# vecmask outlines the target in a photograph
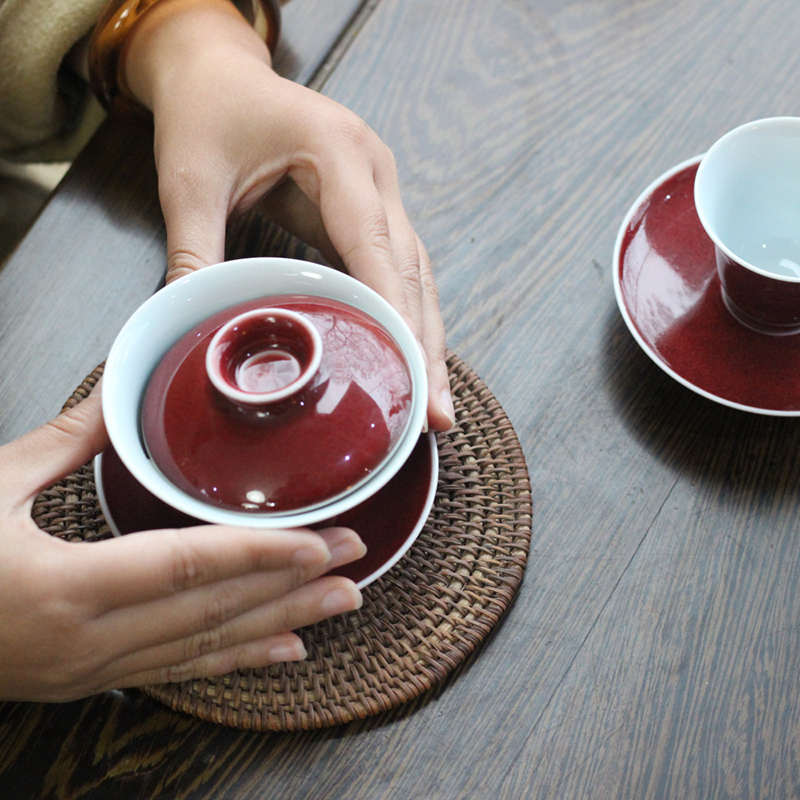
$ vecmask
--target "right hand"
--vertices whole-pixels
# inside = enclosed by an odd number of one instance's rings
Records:
[[[67,701],[109,689],[185,680],[306,657],[302,642],[292,630],[359,607],[362,595],[351,580],[322,574],[362,556],[366,550],[357,535],[348,529],[267,531],[214,525],[144,532],[91,544],[70,544],[42,532],[31,519],[32,503],[40,491],[87,462],[107,441],[101,413],[99,391],[95,390],[87,399],[49,423],[0,449],[0,700]]]
[[[446,363],[445,332],[429,257],[404,210],[394,156],[373,130],[348,109],[322,95],[274,73],[267,47],[228,2],[159,4],[134,27],[125,61],[127,82],[137,99],[154,113],[156,161],[160,198],[166,224],[168,257],[167,282],[224,259],[226,223],[231,214],[249,210],[277,187],[280,195],[268,202],[273,209],[279,199],[291,231],[317,233],[309,243],[322,248],[327,258],[382,295],[404,317],[426,353],[429,383],[428,422],[434,430],[448,430],[455,419]],[[287,187],[294,199],[287,204]]]

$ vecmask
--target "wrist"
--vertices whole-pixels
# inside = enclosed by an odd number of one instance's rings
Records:
[[[141,20],[141,24],[130,36],[122,53],[120,79],[121,92],[128,94],[152,112],[161,97],[174,99],[175,88],[195,64],[206,65],[210,69],[218,68],[214,63],[225,52],[246,53],[270,64],[270,55],[267,47],[228,0],[170,0]]]
[[[114,103],[131,108],[140,104],[152,110],[154,94],[162,73],[179,68],[184,59],[196,59],[211,51],[215,45],[222,43],[233,44],[237,49],[257,55],[270,64],[270,55],[277,44],[280,26],[280,8],[277,0],[110,0],[92,34],[89,55],[89,70],[92,86],[102,104],[108,108]]]

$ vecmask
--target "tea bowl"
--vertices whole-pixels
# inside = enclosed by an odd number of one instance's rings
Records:
[[[163,288],[142,305],[123,326],[112,347],[105,365],[102,396],[103,412],[112,447],[134,480],[160,501],[184,515],[203,522],[273,528],[310,526],[336,518],[365,503],[395,476],[415,449],[425,422],[428,390],[425,363],[418,341],[398,313],[377,293],[344,273],[312,263],[280,258],[252,258],[221,263],[191,274]],[[265,387],[243,384],[226,397],[225,383],[237,370],[258,377],[268,359],[252,358],[249,349],[240,364],[219,353],[238,346],[236,337],[246,329],[253,310],[290,331],[271,335],[269,347],[279,349],[281,366],[277,396],[270,386],[267,406],[247,401]],[[282,495],[272,493],[272,484],[253,487],[239,476],[246,466],[282,473],[285,463],[295,470],[294,489]],[[329,481],[326,457],[333,446],[341,450],[339,461],[357,465]],[[271,448],[249,459],[229,437],[232,429],[245,449],[262,435]],[[348,349],[362,339],[382,350],[365,360]],[[340,375],[349,368],[356,376],[351,383],[337,384]],[[204,451],[194,435],[199,428],[210,445]],[[297,364],[284,354],[299,346]],[[389,379],[396,382],[388,395],[384,386]],[[235,318],[234,333],[222,332]],[[216,489],[228,480],[229,494]],[[365,441],[373,441],[373,450],[365,454]],[[215,336],[227,341],[210,346]],[[391,365],[389,377],[379,371]],[[332,322],[319,322],[328,313]]]

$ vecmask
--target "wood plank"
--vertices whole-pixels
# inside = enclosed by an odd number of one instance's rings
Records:
[[[797,795],[798,755],[798,720],[797,621],[800,616],[798,443],[800,432],[795,420],[750,419],[740,412],[725,410],[708,416],[702,434],[684,442],[680,475],[631,564],[563,681],[494,797],[518,797],[522,789],[537,797],[791,797]],[[662,414],[666,409],[658,406],[649,413]]]
[[[352,36],[351,26],[365,7],[370,5],[370,0],[291,0],[282,6],[282,23],[283,33],[274,61],[274,68],[280,74],[304,85],[315,85],[318,74],[327,70],[336,57],[340,43]]]

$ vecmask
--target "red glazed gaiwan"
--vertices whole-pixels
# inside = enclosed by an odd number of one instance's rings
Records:
[[[331,503],[365,482],[383,466],[406,433],[412,404],[412,379],[402,351],[383,326],[365,312],[336,300],[305,295],[283,295],[249,300],[212,315],[183,335],[158,364],[147,386],[142,406],[142,432],[147,452],[163,476],[186,495],[219,508],[246,513],[289,513]]]
[[[102,398],[104,417],[111,444],[95,461],[98,498],[111,530],[118,535],[144,530],[191,526],[202,522],[259,527],[269,537],[271,529],[341,525],[354,528],[367,546],[367,556],[347,566],[344,572],[363,588],[395,565],[419,535],[434,503],[439,469],[434,435],[420,435],[425,422],[428,390],[425,363],[418,341],[398,313],[374,291],[344,273],[312,263],[280,258],[253,258],[216,264],[173,282],[148,299],[121,328],[105,363]]]
[[[352,277],[326,267],[290,259],[260,258],[227,262],[205,268],[164,287],[138,308],[119,333],[106,360],[103,388],[103,412],[111,444],[127,475],[158,501],[192,519],[213,523],[272,528],[311,526],[328,522],[366,503],[397,477],[419,443],[426,417],[428,389],[425,362],[419,343],[400,315],[381,296]],[[416,480],[435,486],[435,470],[427,469]],[[435,460],[435,448],[426,447],[432,465]],[[432,501],[432,491],[426,495],[425,515]],[[399,486],[394,489],[400,499],[407,490]]]

